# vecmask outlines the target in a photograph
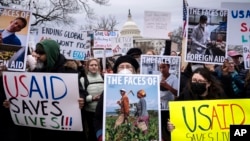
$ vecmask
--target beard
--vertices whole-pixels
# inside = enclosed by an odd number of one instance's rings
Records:
[[[36,68],[41,69],[44,67],[44,62],[43,62],[39,60],[37,60]]]

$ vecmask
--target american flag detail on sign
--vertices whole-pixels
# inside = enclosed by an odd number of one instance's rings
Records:
[[[183,38],[186,37],[186,31],[187,17],[187,8],[188,4],[186,0],[183,0],[183,27],[182,36]]]

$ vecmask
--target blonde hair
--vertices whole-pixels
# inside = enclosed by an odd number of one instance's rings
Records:
[[[151,53],[153,54],[151,55],[156,55],[155,51],[152,49],[151,49],[147,51],[146,54]]]
[[[86,72],[86,75],[89,71],[89,65],[92,61],[96,61],[98,65],[98,70],[100,71],[101,68],[99,59],[95,58],[89,58],[86,63],[86,68],[85,66],[86,70],[85,68]]]

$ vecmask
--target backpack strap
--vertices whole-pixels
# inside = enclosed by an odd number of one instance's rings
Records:
[[[87,76],[88,75],[84,75],[84,86],[86,91],[88,86],[89,84],[89,82]]]
[[[102,74],[101,76],[103,80],[103,81],[99,81],[93,82],[90,83],[88,79],[88,76],[86,75],[84,75],[84,86],[86,91],[87,89],[87,88],[90,84],[103,83],[104,83],[104,76]]]

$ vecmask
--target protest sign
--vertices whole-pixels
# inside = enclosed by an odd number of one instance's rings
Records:
[[[207,141],[211,140],[216,141],[230,141],[230,135],[229,131],[230,129],[230,125],[239,125],[250,124],[250,113],[248,105],[250,101],[249,99],[230,99],[226,100],[216,100],[178,101],[174,101],[170,102],[170,120],[176,128],[171,132],[171,140],[174,141],[195,141],[193,140]]]
[[[87,36],[87,33],[82,32],[70,31],[59,29],[46,27],[42,27],[38,29],[38,38],[39,40],[48,39],[52,39],[56,41],[60,46],[60,53],[64,55],[67,59],[78,60],[85,60],[89,57],[91,56],[90,49],[91,51],[90,41],[90,37]]]
[[[153,38],[165,39],[169,39],[168,33],[172,32],[171,31],[170,26],[171,28],[171,13],[167,12],[157,11],[144,11],[144,28],[143,35],[144,37]]]
[[[91,49],[93,50],[94,57],[97,58],[101,58],[112,57],[113,56],[113,52],[111,48],[106,49],[100,48]]]
[[[180,75],[180,56],[171,56],[153,55],[141,55],[140,73],[143,74],[156,74],[160,76],[160,82],[159,80],[160,85],[161,105],[161,109],[164,110],[168,110],[168,102],[175,99],[176,98],[174,97],[179,95]],[[166,83],[176,90],[176,93],[174,93],[167,89],[163,86]],[[170,74],[166,79],[166,76],[164,75],[167,75]]]
[[[114,38],[118,37],[118,31],[106,31],[96,30],[98,31],[94,31],[94,43],[93,50],[106,50],[111,49],[112,51],[112,46],[111,39]],[[113,52],[109,52],[112,53],[112,54],[108,54],[107,55],[105,51],[101,51],[103,52],[103,56],[104,58],[113,56],[113,54]],[[93,53],[94,57],[99,56],[99,54],[94,54]]]
[[[30,25],[30,20],[31,12],[26,10],[20,10],[15,8],[11,8],[3,7],[0,6],[0,35],[2,39],[3,40],[0,40],[1,45],[0,46],[0,67],[5,66],[10,70],[17,71],[24,71],[26,67],[26,53],[28,48],[28,44]],[[15,28],[14,24],[19,26],[21,27]]]
[[[235,45],[250,44],[250,40],[249,36],[250,34],[249,30],[250,30],[249,26],[250,20],[250,11],[249,9],[250,3],[229,2],[228,2],[222,2],[221,5],[222,8],[225,8],[229,9],[228,20],[228,32],[227,30],[228,36],[228,45]]]
[[[160,120],[161,121],[160,117],[159,90],[159,75],[148,75],[136,74],[132,75],[116,74],[105,74],[104,93],[104,114],[103,118],[104,124],[104,133],[103,140],[121,140],[126,138],[126,140],[161,140]],[[143,101],[144,106],[140,105],[140,101]],[[140,96],[138,96],[138,92],[143,92]],[[144,112],[144,116],[142,118],[142,111]],[[138,123],[140,122],[144,122],[144,125]],[[139,98],[139,97],[143,95],[143,98]],[[142,119],[139,121],[137,120]],[[127,135],[130,134],[130,136]]]
[[[228,22],[228,26],[227,24],[228,30],[228,42],[227,40],[228,45],[228,49],[227,51],[233,50],[238,52],[239,54],[243,55],[245,54],[246,56],[246,50],[243,49],[250,45],[250,20],[250,11],[249,9],[250,3],[229,2],[222,2],[221,5],[222,8],[226,8],[229,9]],[[245,57],[244,57],[245,69],[250,69],[248,68],[246,63],[250,60]]]
[[[113,54],[116,55],[125,55],[130,48],[133,48],[133,37],[128,37],[122,36],[124,37],[119,37],[113,38],[111,39]]]
[[[188,30],[186,38],[186,46],[184,56],[185,54],[185,61],[190,62],[198,63],[215,64],[222,64],[224,61],[226,55],[225,51],[227,46],[227,24],[228,10],[226,9],[213,9],[194,7],[188,7],[188,26],[187,30]]]
[[[78,100],[79,98],[79,93],[78,82],[78,78],[77,74],[48,73],[37,73],[7,72],[3,72],[3,78],[4,88],[7,99],[10,103],[10,111],[13,122],[17,125],[33,127],[49,129],[54,130],[77,131],[82,131],[81,110],[80,112]]]

